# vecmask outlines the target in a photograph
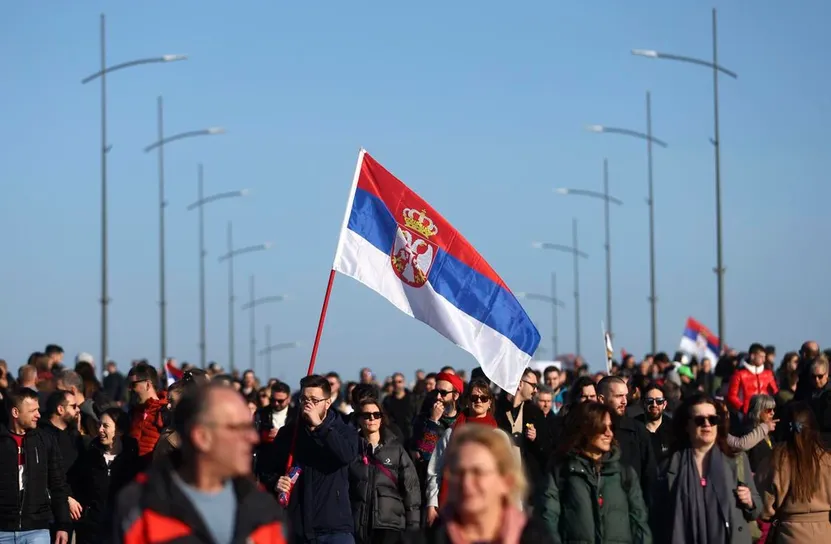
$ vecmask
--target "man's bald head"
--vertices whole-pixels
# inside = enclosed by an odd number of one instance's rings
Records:
[[[803,359],[814,359],[819,355],[820,351],[818,343],[815,341],[805,341],[800,350]]]

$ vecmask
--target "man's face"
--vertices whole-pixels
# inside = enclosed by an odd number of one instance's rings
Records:
[[[532,399],[537,389],[538,381],[535,373],[529,372],[523,377],[518,390],[518,394],[524,401]]]
[[[290,397],[286,392],[277,391],[273,392],[271,396],[272,404],[277,411],[282,411],[286,409],[289,405]]]
[[[53,352],[50,357],[49,364],[50,362],[50,366],[57,364],[61,364],[63,360],[63,355],[65,355],[61,352]]]
[[[219,389],[211,392],[212,397],[209,410],[203,417],[203,422],[194,427],[194,443],[197,449],[207,460],[218,477],[225,478],[244,477],[252,472],[252,456],[253,446],[259,441],[248,406],[239,394],[229,389]]]
[[[452,406],[458,398],[458,393],[454,389],[451,383],[443,380],[436,381],[436,388],[439,392],[439,399],[448,407]]]
[[[253,372],[251,371],[246,371],[243,376],[243,381],[246,388],[250,388],[254,386],[255,381],[255,377]]]
[[[117,371],[117,368],[115,364],[113,363],[108,363],[107,366],[107,371],[109,374],[113,374],[114,373]]]
[[[317,413],[321,419],[325,419],[329,406],[331,405],[332,399],[326,396],[322,388],[316,387],[309,387],[302,390],[300,398],[301,408],[305,410],[306,406],[311,406],[311,409]]]
[[[326,378],[329,383],[331,391],[331,395],[333,399],[336,399],[339,395],[341,384],[339,379],[333,376]]]
[[[417,371],[415,375],[416,382],[417,381],[419,381],[424,380],[425,376],[425,372],[423,371]]]
[[[368,368],[364,368],[361,372],[360,379],[361,379],[361,383],[367,384],[372,383],[373,379],[372,371]]]
[[[815,389],[818,390],[822,389],[827,385],[829,377],[828,368],[828,364],[815,364],[811,366],[811,376],[813,383]]]
[[[150,380],[142,378],[134,374],[130,379],[129,385],[138,400],[139,404],[142,404],[150,398],[152,393]]]
[[[545,374],[545,385],[550,388],[554,390],[558,389],[560,384],[560,371],[550,371]]]
[[[393,385],[395,393],[403,393],[406,387],[405,380],[403,374],[395,374],[393,377]]]
[[[429,393],[430,392],[436,389],[437,384],[435,378],[431,377],[432,378],[426,378],[425,381],[425,392]]]
[[[754,366],[763,366],[765,361],[766,357],[764,350],[758,350],[749,355],[750,363]]]
[[[20,408],[12,408],[12,416],[17,419],[20,426],[27,431],[35,429],[40,418],[39,405],[38,401],[35,399],[25,398],[21,404]]]
[[[64,423],[68,425],[76,423],[80,414],[79,407],[73,394],[67,394],[64,405],[58,408],[58,413]]]
[[[646,394],[643,400],[644,406],[648,420],[651,421],[656,421],[662,417],[663,413],[666,408],[667,404],[666,400],[660,390],[654,389],[650,389]]]
[[[551,410],[553,401],[551,393],[543,393],[541,392],[537,394],[536,401],[537,405],[542,411],[547,416]]]
[[[583,387],[581,394],[578,398],[579,403],[592,402],[597,402],[597,397],[595,385],[591,384]]]
[[[620,416],[624,416],[627,405],[628,386],[620,383],[614,382],[610,384],[608,398],[604,398],[604,403],[608,405],[612,410]]]

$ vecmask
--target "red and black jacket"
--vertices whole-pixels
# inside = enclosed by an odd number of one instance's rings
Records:
[[[111,542],[127,544],[190,544],[213,543],[213,539],[199,514],[172,478],[173,465],[166,459],[138,478],[119,494],[112,519]],[[232,544],[286,544],[282,520],[283,510],[270,495],[260,490],[254,481],[239,477],[232,482],[237,499],[237,516]]]

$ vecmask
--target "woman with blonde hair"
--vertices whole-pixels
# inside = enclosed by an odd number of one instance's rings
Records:
[[[787,405],[785,417],[785,438],[783,442],[775,446],[769,465],[760,467],[757,477],[763,505],[762,520],[773,522],[766,542],[779,544],[798,543],[831,542],[831,452],[824,450],[817,429],[817,423],[813,412],[807,403],[798,402]]]
[[[465,425],[454,432],[445,457],[445,475],[448,486],[447,502],[440,510],[438,520],[430,528],[408,536],[406,540],[409,544],[469,544],[486,542],[490,544],[554,544],[543,524],[521,512],[520,506],[527,491],[527,484],[519,459],[515,456],[511,440],[503,431],[480,425]]]

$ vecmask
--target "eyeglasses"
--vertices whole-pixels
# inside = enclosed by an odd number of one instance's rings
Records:
[[[455,391],[451,390],[448,390],[436,389],[437,393],[438,391],[439,396],[445,397],[452,394]]]
[[[490,402],[490,397],[486,395],[470,395],[470,401],[473,403],[483,403]]]
[[[720,417],[716,415],[711,415],[707,416],[696,416],[692,419],[697,427],[704,427],[706,422],[711,426],[717,426],[720,421]]]
[[[131,389],[135,389],[138,384],[149,381],[150,380],[143,379],[145,380],[138,380],[130,382],[129,387]]]
[[[320,403],[325,401],[327,399],[322,399],[306,397],[300,397],[299,401],[303,404],[310,404],[314,406],[316,406]]]
[[[645,397],[644,402],[647,406],[656,405],[661,405],[665,403],[666,399],[662,397],[657,397],[659,398],[646,398]]]
[[[817,380],[821,380],[825,378],[826,376],[826,374],[816,374],[812,375],[813,379]]]
[[[288,396],[284,398],[273,398],[272,400],[274,403],[281,404],[287,403],[289,400]]]
[[[520,380],[524,383],[530,385],[535,391],[538,387],[538,384],[527,380]]]
[[[368,421],[379,420],[383,417],[382,416],[381,412],[363,412],[358,416],[362,419]]]
[[[775,408],[766,408],[768,409],[764,409],[765,414],[766,413],[770,413],[771,414],[775,412]]]

